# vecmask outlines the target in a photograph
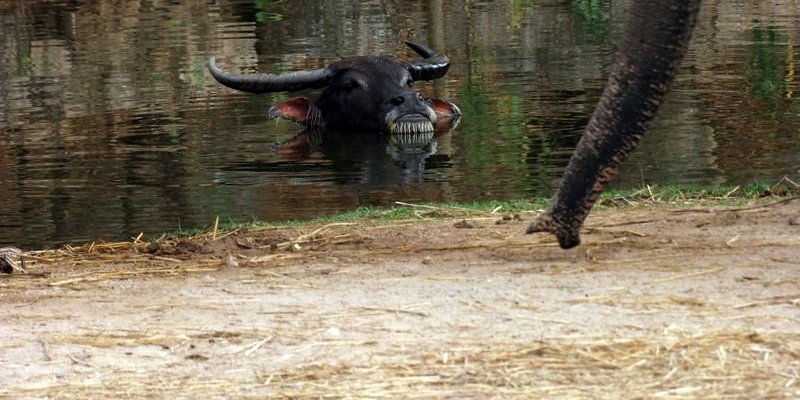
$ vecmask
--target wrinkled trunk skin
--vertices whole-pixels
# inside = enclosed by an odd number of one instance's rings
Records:
[[[701,0],[633,0],[616,60],[600,100],[571,159],[563,177],[560,187],[549,209],[535,219],[526,232],[550,232],[555,234],[561,247],[567,250],[580,244],[579,229],[605,186],[614,177],[627,154],[636,147],[641,137],[645,134],[674,78],[689,42]]]

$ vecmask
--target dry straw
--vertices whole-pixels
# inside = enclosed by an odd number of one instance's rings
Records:
[[[297,326],[278,337],[274,332],[183,332],[109,331],[50,336],[42,346],[48,359],[50,346],[81,346],[94,349],[157,346],[169,349],[230,335],[244,341],[222,358],[188,353],[184,363],[115,366],[100,370],[90,361],[72,355],[70,361],[86,372],[32,383],[0,386],[0,398],[227,398],[312,399],[513,399],[800,399],[800,332],[733,330],[690,333],[674,327],[633,337],[545,337],[535,341],[463,338],[457,335],[444,342],[428,343],[418,347],[393,342],[390,334],[378,342],[315,341],[308,346],[342,346],[356,350],[379,348],[369,359],[346,362],[319,362],[281,366],[258,363],[260,353],[280,339],[313,338],[307,327]],[[48,287],[67,287],[77,291],[90,282],[146,276],[172,276],[220,270],[229,264],[224,256],[199,252],[183,257],[151,254],[141,236],[125,243],[93,243],[56,250],[23,253],[28,273],[14,273],[0,280],[0,290],[8,291]],[[234,254],[243,264],[259,268],[257,275],[270,275],[266,268],[315,256],[306,247],[343,243],[362,238],[383,227],[375,226],[355,232],[349,224],[329,224],[255,250],[249,254]],[[690,296],[659,297],[622,293],[576,299],[572,302],[593,302],[653,313],[685,308],[696,314],[715,314],[718,306]],[[593,229],[616,238],[597,240],[585,250],[586,259],[599,269],[611,261],[631,265],[683,257],[679,251],[668,254],[653,253],[651,257],[607,260],[596,250],[624,243],[627,238],[647,238],[647,232],[620,227],[636,223],[594,225]],[[476,249],[528,250],[556,246],[551,239],[478,239],[452,244],[428,243],[416,248],[393,247],[393,252],[435,252]],[[690,271],[682,265],[669,277],[651,280],[652,285],[690,279],[726,272],[727,265]],[[797,308],[800,296],[789,294],[735,304],[736,310],[777,304]],[[433,313],[420,309],[362,307],[355,312],[400,314],[412,318],[429,318]],[[216,228],[191,240],[222,241],[237,232],[220,233]],[[625,198],[625,202],[643,202],[655,196],[648,190],[637,199]],[[426,279],[457,280],[461,277],[431,275]],[[378,254],[388,249],[360,249],[362,254]],[[734,209],[746,212],[778,203]],[[541,321],[569,326],[570,321],[551,319]],[[773,243],[772,249],[798,245]],[[352,310],[343,310],[342,325]],[[732,250],[724,245],[720,255]]]
[[[204,369],[184,369],[184,374],[173,372],[169,365],[154,365],[149,368],[119,368],[79,377],[0,389],[0,395],[30,396],[69,399],[100,398],[210,398],[331,399],[484,399],[488,398],[519,399],[551,398],[568,399],[792,399],[800,397],[800,333],[715,332],[690,334],[674,328],[667,328],[662,335],[631,338],[550,338],[535,342],[513,341],[452,341],[437,351],[415,351],[410,348],[387,357],[376,356],[367,363],[315,363],[286,368],[274,368],[247,361],[262,346],[274,338],[268,337],[254,340],[230,353],[242,367],[210,377]],[[91,336],[54,338],[56,342],[102,347],[140,345],[168,346],[199,338],[188,335],[147,335],[127,332]],[[220,363],[205,356],[187,356],[187,363]],[[329,343],[341,346],[374,346],[372,342]],[[76,360],[78,364],[93,370],[92,363]]]

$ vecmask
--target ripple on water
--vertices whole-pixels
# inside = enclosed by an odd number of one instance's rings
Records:
[[[419,202],[550,196],[603,88],[624,17],[625,2],[547,2],[530,6],[526,2],[456,1],[439,10],[434,2],[372,1],[339,1],[334,8],[320,1],[266,2],[238,0],[221,3],[174,1],[164,3],[95,1],[87,2],[34,0],[0,5],[0,245],[39,246],[96,239],[123,240],[143,232],[154,234],[184,226],[209,225],[216,217],[277,220],[308,217],[368,205],[390,205],[397,201]],[[626,163],[616,187],[637,187],[645,183],[742,184],[800,176],[800,110],[797,105],[798,9],[779,2],[751,1],[706,3],[688,55],[676,85],[650,133]],[[465,113],[457,130],[438,136],[427,159],[398,158],[398,151],[378,141],[319,146],[294,159],[274,149],[291,138],[301,129],[292,123],[267,121],[266,105],[287,98],[287,94],[248,95],[220,86],[206,73],[206,57],[215,54],[226,69],[244,73],[318,68],[347,55],[382,54],[415,57],[402,43],[410,38],[447,53],[453,63],[446,79],[415,85],[425,95],[449,99]],[[291,95],[317,96],[316,90]]]

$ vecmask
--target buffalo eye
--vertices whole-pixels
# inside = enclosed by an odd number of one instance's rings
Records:
[[[413,80],[409,78],[406,82],[406,86],[408,87],[412,87],[414,82]]]
[[[357,80],[353,79],[351,80],[349,80],[344,83],[344,88],[350,90],[356,89],[361,87],[361,85]]]

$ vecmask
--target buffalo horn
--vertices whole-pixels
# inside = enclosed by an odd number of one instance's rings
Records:
[[[439,78],[445,75],[449,68],[449,60],[447,56],[437,54],[432,50],[419,44],[411,42],[406,42],[407,45],[418,54],[424,58],[424,60],[406,64],[406,67],[410,73],[413,80],[423,80],[427,81]]]
[[[320,88],[326,86],[333,74],[330,70],[326,68],[309,71],[301,71],[279,74],[256,74],[244,75],[225,72],[216,65],[215,57],[210,57],[208,61],[208,67],[211,74],[218,82],[226,86],[237,90],[254,93],[282,92],[285,91],[289,92],[313,88]]]

